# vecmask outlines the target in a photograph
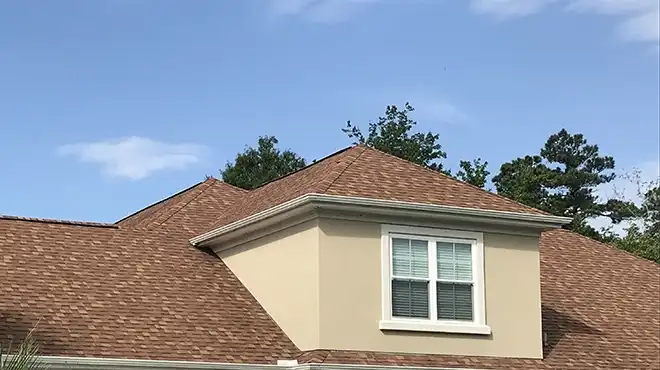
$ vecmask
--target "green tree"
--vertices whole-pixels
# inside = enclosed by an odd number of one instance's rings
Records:
[[[390,105],[386,107],[384,116],[379,117],[377,121],[368,123],[366,134],[349,120],[342,131],[357,144],[363,144],[423,166],[451,175],[451,171],[444,168],[442,161],[448,157],[443,150],[439,140],[440,134],[431,132],[413,132],[417,122],[409,117],[409,113],[415,112],[413,108],[407,101],[402,110],[395,105]],[[457,174],[457,178],[464,181],[480,187],[484,187],[489,173],[487,169],[487,162],[478,159],[471,162],[467,161],[460,161],[460,170]]]
[[[225,167],[221,172],[223,181],[235,186],[245,189],[251,190],[275,179],[305,167],[305,160],[295,153],[290,150],[281,151],[277,148],[278,140],[273,136],[261,136],[258,140],[258,144],[256,148],[250,147],[246,148],[243,153],[239,153],[236,157],[233,163],[228,162]]]
[[[600,156],[598,145],[590,145],[582,134],[571,134],[563,129],[557,133],[550,136],[538,155],[519,158],[502,165],[498,174],[492,179],[498,193],[523,203],[560,216],[570,217],[574,219],[568,227],[572,230],[593,238],[602,240],[602,235],[587,223],[588,219],[598,216],[604,216],[617,223],[632,216],[633,204],[614,199],[601,203],[595,191],[599,185],[611,182],[616,177],[613,171],[615,163],[611,156]]]
[[[488,162],[482,162],[481,158],[477,158],[471,162],[469,161],[461,160],[459,164],[460,170],[456,173],[456,177],[461,180],[468,183],[481,188],[485,187],[488,177],[491,173],[487,170]]]
[[[621,249],[638,256],[644,258],[660,263],[660,234],[644,228],[634,223],[627,228],[624,236],[620,237],[614,237],[611,243]]]
[[[613,232],[611,227],[606,229],[603,233],[607,241],[623,250],[644,258],[660,263],[660,178],[653,181],[643,181],[640,170],[636,170],[631,173],[624,174],[620,177],[631,183],[634,188],[630,191],[615,188],[613,200],[625,206],[627,211],[634,215],[629,220],[629,225],[621,234]],[[634,205],[634,199],[626,199],[626,194],[634,194],[634,198],[641,201],[639,206]]]
[[[369,123],[366,136],[362,132],[360,128],[348,121],[346,126],[342,131],[357,144],[363,144],[404,159],[439,171],[443,170],[442,160],[446,158],[446,153],[442,150],[442,146],[438,143],[439,135],[431,132],[423,133],[412,133],[413,128],[418,124],[407,115],[415,110],[409,103],[405,103],[404,108],[400,109],[395,105],[390,105],[386,107],[384,116],[379,117],[377,121]]]
[[[660,185],[655,185],[646,192],[642,206],[642,210],[648,231],[660,238]],[[656,246],[660,249],[660,241]],[[660,183],[660,181],[656,181],[656,183]]]

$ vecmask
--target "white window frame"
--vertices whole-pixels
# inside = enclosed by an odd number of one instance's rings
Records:
[[[391,330],[437,332],[490,335],[492,330],[486,324],[484,280],[484,256],[483,233],[454,230],[391,225],[383,224],[381,228],[381,273],[382,295],[382,317],[378,327],[382,330]],[[404,238],[429,241],[429,311],[431,319],[407,318],[392,317],[391,290],[392,268],[391,241],[393,237]],[[436,284],[439,280],[437,275],[436,258],[437,249],[435,247],[437,241],[468,243],[472,244],[473,300],[473,322],[454,320],[437,320]]]

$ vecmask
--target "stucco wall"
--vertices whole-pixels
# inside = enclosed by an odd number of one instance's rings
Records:
[[[319,305],[320,339],[319,348],[333,349],[444,354],[536,358],[542,358],[541,307],[540,294],[539,237],[484,233],[485,288],[486,296],[486,324],[491,327],[492,334],[488,336],[409,332],[387,332],[379,330],[381,315],[381,261],[380,224],[376,223],[330,219],[320,219],[319,282]]]
[[[317,220],[312,220],[274,233],[223,252],[218,253],[225,263],[261,304],[268,313],[301,350],[319,349],[319,312],[318,301],[319,273],[318,269],[319,231]]]

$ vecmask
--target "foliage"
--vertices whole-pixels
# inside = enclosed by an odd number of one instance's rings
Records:
[[[644,258],[660,263],[660,233],[646,229],[645,229],[633,223],[631,226],[627,228],[625,236],[621,237],[615,237],[611,243],[621,249],[638,256]]]
[[[456,177],[461,180],[468,183],[481,188],[485,187],[488,177],[491,173],[487,170],[488,162],[482,162],[481,158],[477,158],[471,162],[469,161],[461,160],[459,164],[460,170],[456,173]]]
[[[348,121],[346,127],[341,130],[354,140],[356,144],[363,144],[404,159],[440,171],[444,170],[441,160],[446,158],[446,153],[442,150],[442,146],[438,143],[439,135],[431,132],[423,133],[411,133],[417,123],[407,115],[415,110],[409,103],[405,103],[404,108],[400,110],[396,105],[390,105],[386,107],[385,116],[379,117],[377,122],[369,122],[367,136],[363,134],[360,128]]]
[[[369,122],[366,136],[359,127],[348,121],[346,126],[342,131],[357,144],[363,144],[417,164],[442,172],[447,175],[451,175],[450,171],[444,168],[442,161],[448,157],[439,142],[440,135],[429,131],[425,133],[420,132],[412,133],[417,123],[409,117],[409,113],[415,112],[413,108],[407,101],[401,110],[395,105],[386,106],[385,115],[378,118],[377,122]],[[472,161],[460,161],[460,170],[455,177],[461,180],[483,188],[490,173],[487,169],[488,162],[483,162],[480,158]]]
[[[646,222],[647,230],[653,233],[657,236],[660,236],[660,185],[654,185],[656,186],[649,188],[645,195],[642,207],[643,216]],[[660,248],[660,242],[657,247]],[[657,184],[660,181],[656,181]]]
[[[641,205],[627,208],[627,211],[633,214],[629,225],[625,230],[623,236],[613,232],[611,228],[605,230],[604,234],[607,241],[622,249],[638,256],[644,258],[660,263],[660,181],[658,180],[648,182],[642,181],[641,174],[638,170],[630,174],[624,174],[622,177],[632,183],[634,187],[634,197],[641,200]],[[609,201],[616,201],[622,204],[634,204],[633,199],[626,199],[625,191],[615,188],[614,197]]]
[[[563,129],[557,133],[550,136],[538,155],[519,158],[501,165],[500,172],[492,179],[498,193],[523,203],[549,212],[553,214],[573,218],[569,228],[584,235],[602,240],[600,233],[587,223],[588,219],[598,216],[609,217],[615,224],[631,217],[635,207],[632,203],[615,200],[600,202],[595,191],[597,186],[611,182],[616,177],[613,171],[615,163],[611,156],[600,156],[598,145],[589,145],[583,134],[571,134]]]
[[[245,189],[251,190],[275,179],[300,169],[305,166],[305,160],[290,150],[281,151],[277,148],[278,140],[273,136],[261,136],[258,140],[257,148],[249,147],[244,152],[237,155],[233,163],[227,163],[224,170],[221,171],[223,181],[235,186]]]
[[[14,350],[12,347],[12,343],[10,342],[7,348],[4,348],[0,342],[0,370],[39,370],[46,369],[47,367],[40,358],[39,346],[37,341],[33,338],[33,328]]]

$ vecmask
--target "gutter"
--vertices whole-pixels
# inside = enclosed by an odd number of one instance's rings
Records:
[[[298,364],[296,360],[280,360],[278,365],[256,364],[241,364],[206,362],[160,360],[146,360],[110,358],[76,357],[52,356],[41,356],[40,358],[49,370],[394,370],[398,369],[417,370],[467,370],[469,369],[418,367],[390,366],[374,365],[330,364]]]
[[[465,221],[472,221],[509,226],[524,227],[543,230],[558,228],[570,222],[571,218],[549,215],[510,212],[417,203],[356,197],[319,194],[311,193],[293,199],[226,225],[222,226],[190,239],[190,243],[197,246],[207,243],[218,237],[237,231],[241,229],[296,210],[300,208],[340,210],[345,211],[355,211],[368,213],[385,214],[393,216],[422,216],[439,217],[447,219],[459,219]]]

